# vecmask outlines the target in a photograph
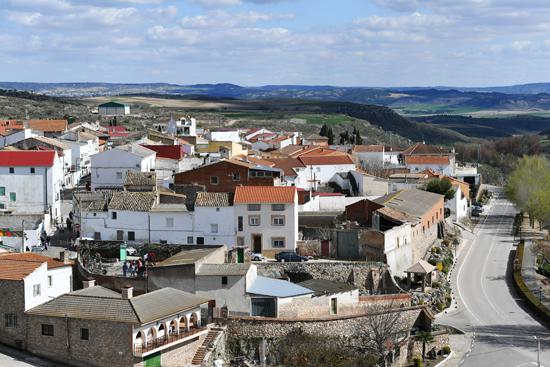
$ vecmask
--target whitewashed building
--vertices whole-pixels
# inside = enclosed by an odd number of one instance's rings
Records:
[[[235,193],[234,203],[237,228],[236,245],[248,247],[255,253],[262,253],[268,256],[273,256],[280,251],[295,251],[298,237],[298,204],[297,191],[295,187],[275,186],[237,186]]]
[[[136,144],[131,144],[120,146],[91,156],[91,186],[92,190],[103,187],[118,187],[123,185],[124,180],[127,171],[135,171],[148,172],[155,169],[155,164],[156,152]]]
[[[232,194],[228,193],[204,192],[199,192],[195,201],[193,230],[195,238],[195,243],[199,244],[216,245],[225,245],[230,250],[235,244],[236,229],[235,212],[232,201]]]
[[[84,176],[90,173],[91,165],[91,156],[99,152],[99,138],[89,133],[78,131],[71,131],[61,136],[63,142],[67,144],[71,147],[72,155],[72,160],[70,169],[74,174],[75,184]]]

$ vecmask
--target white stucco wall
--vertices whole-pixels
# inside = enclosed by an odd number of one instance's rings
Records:
[[[317,186],[327,184],[333,177],[337,173],[348,172],[356,168],[354,164],[342,164],[340,165],[319,165],[307,166],[299,170],[298,177],[295,181],[297,187],[309,190],[313,184],[314,178],[317,182],[316,183]]]
[[[413,246],[411,225],[407,223],[393,228],[384,232],[385,244],[384,252],[386,256],[386,261],[394,275],[403,276],[403,272],[414,263]]]
[[[237,224],[235,217],[235,207],[231,206],[227,207],[202,207],[196,206],[194,214],[193,229],[195,237],[203,237],[206,245],[226,245],[228,249],[232,248],[235,244]],[[211,230],[211,224],[218,224],[218,232],[214,234]]]
[[[91,156],[91,187],[93,191],[96,187],[107,186],[122,186],[125,177],[125,173],[129,170],[147,172],[155,168],[155,160],[156,154],[143,157],[118,149],[111,149],[106,151],[95,154]],[[116,174],[121,172],[121,176]]]

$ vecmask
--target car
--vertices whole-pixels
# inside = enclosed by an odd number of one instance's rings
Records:
[[[471,213],[471,216],[474,217],[480,217],[481,213],[481,211],[479,210],[473,209]]]
[[[254,261],[265,261],[266,259],[266,257],[260,253],[252,253],[251,256],[251,260]]]
[[[483,208],[483,204],[479,202],[475,202],[471,205],[474,207],[481,208]]]
[[[127,256],[136,256],[137,254],[137,250],[135,248],[131,247],[127,247],[126,250]]]
[[[309,260],[307,257],[299,255],[295,252],[287,251],[289,252],[281,252],[276,254],[275,256],[275,260],[279,262],[304,262]]]

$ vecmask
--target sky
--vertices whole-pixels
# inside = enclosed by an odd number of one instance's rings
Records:
[[[249,86],[272,84],[296,84],[352,86],[495,86],[537,82],[550,82],[550,1],[546,0],[176,0],[0,0],[0,80],[32,82],[112,82],[129,83],[162,82],[182,84],[211,83],[232,83]]]

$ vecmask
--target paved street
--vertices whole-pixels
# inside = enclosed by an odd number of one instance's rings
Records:
[[[0,367],[63,367],[65,366],[55,362],[51,362],[8,347],[0,344]]]
[[[515,209],[508,201],[502,198],[493,199],[491,206],[486,209],[486,218],[482,218],[473,235],[464,231],[469,246],[462,249],[459,261],[453,276],[453,288],[457,298],[458,308],[438,319],[438,323],[450,325],[466,331],[473,340],[471,348],[459,362],[460,366],[511,366],[515,367],[526,366],[536,366],[536,337],[547,338],[541,342],[542,351],[540,358],[542,366],[550,367],[550,331],[534,318],[513,288],[509,263],[510,252],[514,247],[514,239],[511,235]]]

